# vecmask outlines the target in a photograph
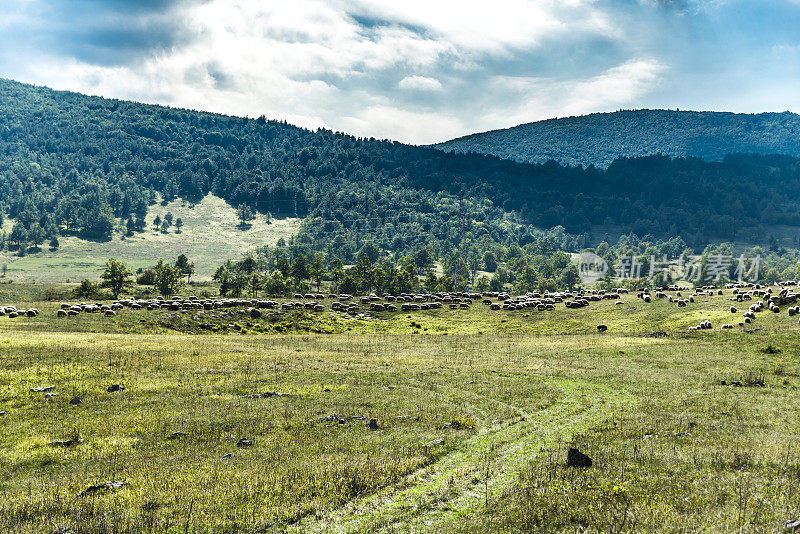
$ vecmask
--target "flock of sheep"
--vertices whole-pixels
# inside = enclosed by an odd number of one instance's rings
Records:
[[[571,292],[534,292],[513,296],[505,292],[443,292],[428,294],[377,295],[373,294],[357,297],[347,294],[329,294],[313,293],[293,295],[293,299],[281,302],[270,299],[199,298],[195,296],[167,299],[160,297],[143,300],[134,298],[117,300],[110,304],[62,303],[56,312],[58,317],[71,317],[86,313],[113,317],[121,310],[167,310],[172,311],[215,310],[227,308],[245,308],[238,313],[245,313],[254,319],[262,318],[264,310],[305,310],[322,313],[326,308],[324,301],[330,300],[330,311],[353,315],[360,313],[363,308],[372,312],[386,312],[426,310],[446,307],[452,310],[470,308],[477,301],[492,311],[511,311],[524,310],[551,311],[560,303],[569,309],[583,308],[594,302],[613,299],[617,305],[623,304],[622,296],[630,293],[626,288],[610,290],[594,290]],[[765,310],[778,314],[782,306],[796,303],[800,295],[792,291],[791,286],[797,286],[797,281],[786,281],[774,287],[746,283],[726,284],[724,288],[732,291],[731,301],[738,303],[754,301],[743,314],[743,319],[738,324],[743,326],[755,320],[756,314]],[[723,290],[714,286],[706,286],[694,289],[688,287],[673,286],[662,288],[640,290],[636,296],[646,304],[662,298],[679,307],[685,307],[701,296],[723,295]],[[0,316],[17,317],[36,317],[40,312],[36,309],[21,310],[13,306],[0,306]],[[689,328],[690,331],[713,329],[711,322],[707,320]],[[800,315],[800,306],[789,306],[788,316]],[[734,323],[721,324],[721,329],[733,329]],[[736,305],[730,305],[730,313],[740,313]],[[597,330],[602,333],[607,330],[606,325],[598,325]]]
[[[761,299],[749,305],[747,310],[743,315],[743,320],[737,324],[741,327],[755,320],[756,314],[767,309],[773,313],[780,313],[782,305],[795,304],[799,295],[791,290],[790,286],[797,286],[797,281],[789,281],[778,284],[778,294],[773,294],[773,288],[750,284],[737,284],[730,287],[733,291],[732,301],[742,303],[746,301],[751,301],[755,298]],[[800,313],[800,306],[790,306],[787,310],[788,315],[792,317]],[[731,305],[730,312],[735,314],[739,312],[738,307]],[[730,329],[735,327],[731,324],[723,324],[722,329]]]
[[[22,316],[27,317],[34,317],[38,316],[40,312],[34,308],[26,310],[22,309],[18,309],[14,306],[0,306],[0,317],[7,316],[10,318],[14,318]]]

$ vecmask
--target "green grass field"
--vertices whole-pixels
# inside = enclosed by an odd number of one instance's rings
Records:
[[[281,312],[257,320],[240,314],[124,310],[115,318],[84,314],[74,318],[56,319],[57,301],[41,301],[42,286],[0,285],[0,304],[39,308],[43,314],[35,318],[0,318],[0,453],[0,532],[49,532],[68,525],[76,532],[369,532],[782,531],[786,520],[800,518],[800,424],[796,415],[800,406],[800,329],[795,318],[763,311],[749,328],[720,331],[720,322],[739,322],[728,310],[730,294],[703,298],[683,309],[661,299],[649,304],[628,295],[621,306],[607,300],[579,310],[491,312],[476,303],[471,310],[377,313],[356,320],[329,313]],[[565,467],[566,451],[573,445],[594,458],[587,470]],[[80,495],[90,485],[115,480],[130,484],[119,489]],[[707,318],[716,325],[712,331],[687,332],[687,328]],[[81,443],[61,448],[51,443],[79,438]],[[595,333],[598,322],[610,327],[606,334]],[[124,391],[106,392],[110,384],[122,384]],[[252,441],[252,446],[236,447],[242,437]],[[31,392],[41,386],[56,386],[48,392]],[[377,418],[377,431],[364,426]],[[68,404],[77,395],[83,404]]]
[[[8,265],[7,278],[20,282],[53,282],[78,281],[88,278],[94,280],[98,279],[109,257],[123,260],[133,269],[150,267],[160,258],[173,262],[180,253],[185,253],[196,266],[196,280],[209,280],[224,257],[236,259],[262,245],[273,245],[282,237],[287,240],[299,230],[300,219],[276,219],[270,224],[260,215],[247,230],[238,229],[237,210],[218,197],[209,195],[193,206],[182,200],[176,200],[166,205],[156,204],[150,207],[146,219],[148,225],[146,231],[124,239],[120,230],[110,242],[88,241],[74,237],[60,237],[60,249],[51,252],[45,243],[40,252],[22,257],[10,252],[0,252],[0,264]],[[174,225],[166,235],[155,230],[152,223],[156,216],[162,217],[170,211],[176,219],[181,218],[184,224],[179,235]],[[13,223],[7,220],[2,230],[10,233]]]

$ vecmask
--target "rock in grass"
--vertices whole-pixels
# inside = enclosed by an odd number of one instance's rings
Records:
[[[3,416],[7,414],[7,412],[5,411],[0,411],[0,416]]]
[[[55,441],[50,443],[51,446],[59,448],[68,448],[83,442],[82,438],[77,438],[69,440]]]
[[[51,534],[72,534],[75,532],[69,527],[61,527],[51,532]]]
[[[131,485],[129,483],[120,481],[107,481],[102,483],[90,486],[83,491],[80,495],[81,497],[108,490],[116,490],[126,486]]]
[[[340,424],[345,424],[346,420],[343,418],[334,413],[322,419],[322,422],[332,422]]]
[[[245,438],[242,438],[238,441],[236,446],[241,448],[245,447],[249,447],[253,445],[253,441],[249,439]]]
[[[46,392],[54,389],[56,387],[54,386],[44,386],[40,387],[35,387],[31,388],[30,392]]]
[[[242,398],[255,399],[277,397],[293,397],[293,394],[283,393],[273,391],[269,392],[250,394],[241,394],[236,397]]]
[[[78,396],[75,397],[69,401],[69,404],[74,406],[82,404],[82,399]]]
[[[232,453],[226,453],[220,458],[223,459],[228,459],[233,457]]]
[[[187,433],[178,431],[179,432],[174,432],[170,435],[168,439],[179,439],[187,436]]]
[[[592,464],[592,459],[587,455],[574,448],[570,448],[568,451],[567,460],[567,467],[590,467]]]
[[[608,327],[607,326],[603,324],[599,324],[598,326],[597,324],[597,329],[598,333],[603,333],[607,331],[608,329]]]
[[[107,392],[111,393],[112,392],[124,391],[125,387],[118,384],[113,384],[107,387]]]
[[[377,430],[378,428],[378,424],[377,419],[373,418],[365,425],[365,426],[371,430]]]
[[[443,438],[439,438],[428,442],[424,444],[424,447],[429,447],[437,445],[443,444],[445,440]]]
[[[786,521],[785,526],[785,530],[790,531],[796,531],[800,530],[800,519],[791,520],[791,519]]]

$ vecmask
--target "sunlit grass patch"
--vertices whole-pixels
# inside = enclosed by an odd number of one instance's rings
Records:
[[[793,445],[800,430],[795,419],[800,372],[799,326],[785,314],[760,313],[750,328],[721,331],[717,323],[733,321],[727,298],[716,296],[681,309],[663,300],[648,305],[631,296],[622,307],[606,301],[575,312],[490,312],[484,308],[388,314],[353,320],[328,314],[287,314],[274,324],[293,324],[290,334],[268,330],[195,335],[164,325],[162,312],[124,313],[110,320],[90,315],[66,322],[55,317],[56,302],[36,302],[43,315],[23,322],[0,319],[0,411],[8,412],[0,420],[0,529],[34,533],[77,524],[86,532],[181,531],[219,531],[321,528],[338,518],[350,525],[411,528],[424,523],[436,531],[533,530],[621,530],[702,529],[706,520],[729,532],[751,524],[769,531],[795,509],[788,491],[800,471]],[[581,473],[563,467],[568,446],[576,445],[594,458],[593,467]],[[112,480],[130,484],[86,498],[78,496],[90,485]],[[687,333],[687,327],[709,318],[714,330]],[[53,398],[30,387],[55,385]],[[67,447],[51,445],[77,436],[83,441]],[[110,384],[124,385],[125,391],[107,392]],[[72,396],[81,396],[82,405],[69,406]],[[607,324],[609,332],[597,334],[598,323]],[[326,325],[342,329],[323,334]],[[374,417],[377,431],[366,426]]]

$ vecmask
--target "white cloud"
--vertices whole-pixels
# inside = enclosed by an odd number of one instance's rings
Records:
[[[637,52],[627,39],[624,27],[600,0],[496,0],[490,4],[481,0],[293,0],[289,2],[253,0],[213,0],[181,4],[168,14],[180,20],[181,40],[131,61],[103,65],[55,54],[49,49],[5,61],[0,53],[0,75],[87,93],[253,117],[263,115],[308,127],[326,127],[363,136],[386,137],[414,143],[430,143],[478,130],[502,127],[542,118],[631,105],[652,90],[666,66],[659,59]],[[559,76],[536,65],[544,59],[579,64],[575,74]],[[598,39],[610,50],[610,58],[582,49]],[[41,15],[43,0],[23,0]],[[565,46],[574,42],[581,56],[574,58]],[[40,32],[47,32],[40,15],[35,23]],[[0,16],[17,13],[0,7]]]
[[[437,91],[442,89],[443,87],[439,79],[416,75],[403,78],[398,84],[401,89],[419,91]]]
[[[653,58],[638,58],[610,68],[598,75],[584,79],[557,80],[544,78],[498,76],[492,82],[487,92],[500,101],[518,103],[517,107],[501,106],[490,108],[482,115],[480,129],[492,129],[512,126],[522,123],[559,116],[578,115],[601,111],[610,111],[637,101],[655,87],[666,67]]]
[[[412,139],[419,144],[428,144],[456,137],[464,130],[464,126],[460,119],[445,114],[430,112],[417,112],[405,110],[385,105],[374,105],[363,110],[356,116],[341,118],[346,131],[360,136],[384,139]]]
[[[394,0],[345,0],[350,12],[418,27],[466,52],[504,53],[511,49],[528,48],[539,45],[545,37],[579,29],[603,32],[609,30],[610,25],[600,11],[594,8],[595,1],[589,0],[496,0],[489,2],[482,0],[405,0],[401,2]]]
[[[572,100],[566,110],[572,114],[586,113],[597,109],[620,106],[636,100],[652,88],[658,77],[666,68],[654,58],[632,59],[601,74],[586,81],[575,84],[570,91]]]

